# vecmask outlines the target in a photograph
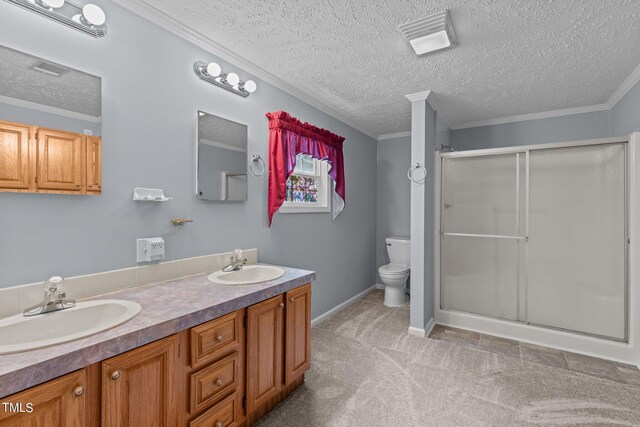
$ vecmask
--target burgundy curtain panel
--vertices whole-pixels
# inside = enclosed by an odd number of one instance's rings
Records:
[[[343,143],[345,138],[335,134],[325,129],[319,128],[308,123],[303,123],[283,110],[265,114],[269,121],[269,180],[268,211],[269,225],[271,225],[274,215],[284,202],[286,195],[286,181],[293,172],[296,162],[296,155],[301,154],[311,155],[313,159],[326,160],[329,165],[329,174],[333,182],[333,219],[335,219],[345,207],[345,188],[343,156]]]

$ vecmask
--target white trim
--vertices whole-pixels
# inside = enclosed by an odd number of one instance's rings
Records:
[[[416,336],[424,338],[429,336],[436,324],[434,318],[430,318],[424,328],[420,328],[411,326],[410,325],[407,332],[410,335]]]
[[[385,285],[380,283],[376,283],[376,289],[384,290],[385,289]]]
[[[45,105],[0,95],[0,102],[7,104],[29,109],[48,113],[93,123],[101,123],[103,118],[75,112],[68,110]]]
[[[311,321],[311,327],[315,326],[321,323],[354,303],[363,298],[370,293],[377,289],[376,284],[352,297],[340,304],[320,315],[315,318]]]
[[[493,119],[465,123],[452,126],[450,130],[456,130],[477,127],[496,125],[516,122],[533,120],[550,118],[578,114],[600,111],[607,111],[610,109],[608,104],[598,104],[589,106],[569,108],[535,113],[511,116]]]
[[[234,146],[209,140],[205,138],[199,138],[198,142],[207,145],[219,148],[227,149],[230,150],[245,153],[247,153],[247,149],[242,147]]]
[[[428,90],[426,91],[418,92],[410,94],[405,95],[405,96],[409,101],[413,103],[413,102],[426,101],[429,96],[432,92]]]
[[[377,138],[378,141],[387,140],[405,137],[410,137],[411,135],[411,131],[409,130],[407,131],[399,132],[381,135],[380,134]]]
[[[640,81],[640,64],[629,76],[618,88],[610,97],[607,102],[609,109],[611,109]]]
[[[116,4],[138,15],[144,19],[157,25],[162,28],[196,46],[240,68],[244,71],[297,98],[339,121],[368,136],[375,139],[375,135],[353,122],[345,118],[343,113],[339,112],[317,100],[311,95],[286,82],[233,52],[200,33],[193,30],[142,0],[111,0]]]

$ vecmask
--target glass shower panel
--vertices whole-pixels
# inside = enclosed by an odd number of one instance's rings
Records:
[[[481,237],[472,237],[450,236],[445,235],[443,239],[442,308],[457,310],[511,320],[518,320],[518,254],[517,250],[518,240]]]
[[[625,161],[625,144],[602,145],[531,151],[529,169],[530,189],[529,232],[527,266],[527,318],[530,323],[554,327],[620,339],[625,339],[625,266],[626,252]]]
[[[443,159],[442,215],[444,232],[492,235],[505,235],[512,236],[516,235],[516,154],[505,154],[459,158],[453,157]]]

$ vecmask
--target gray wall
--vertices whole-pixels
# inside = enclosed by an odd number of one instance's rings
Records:
[[[83,134],[85,130],[91,130],[93,135],[97,136],[101,136],[101,123],[91,122],[32,109],[8,104],[0,102],[0,120],[15,122],[61,130]]]
[[[638,83],[611,109],[611,136],[619,136],[626,135],[635,131],[640,131],[640,83]]]
[[[411,159],[411,138],[409,136],[399,138],[377,141],[377,178],[376,182],[377,192],[377,217],[376,248],[377,252],[376,273],[378,267],[389,262],[386,251],[385,238],[390,236],[405,237],[410,237],[410,183],[406,175]]]
[[[199,80],[193,73],[192,64],[197,60],[218,61],[224,70],[235,70],[244,79],[254,77],[155,26],[109,2],[97,0],[108,16],[109,33],[104,39],[94,39],[4,2],[0,2],[0,38],[3,44],[103,77],[103,194],[99,196],[80,196],[0,193],[0,288],[42,280],[54,274],[69,276],[135,266],[135,238],[161,236],[166,240],[166,253],[169,260],[227,251],[237,247],[258,247],[260,261],[317,270],[313,301],[313,317],[325,312],[375,283],[374,266],[376,259],[376,196],[373,184],[376,180],[376,141],[258,79],[258,91],[245,99]],[[268,159],[268,132],[265,112],[284,109],[300,119],[345,136],[346,209],[333,223],[330,214],[278,214],[271,229],[267,224],[267,176],[249,179],[249,202],[223,204],[196,200],[195,195],[195,150],[197,111],[202,110],[248,125],[248,151]],[[175,200],[166,203],[132,202],[132,193],[135,186],[164,189]],[[170,219],[177,216],[194,218],[194,222],[178,229],[170,225]]]
[[[595,112],[541,119],[462,129],[451,131],[451,146],[458,151],[476,149],[503,147],[577,140],[609,137],[609,111],[600,111]]]

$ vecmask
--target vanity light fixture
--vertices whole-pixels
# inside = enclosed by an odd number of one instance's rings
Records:
[[[428,16],[399,26],[399,29],[408,40],[417,55],[421,55],[451,47],[457,43],[450,15],[448,9]]]
[[[238,75],[234,72],[226,73],[223,72],[219,64],[213,62],[206,64],[200,61],[194,63],[193,68],[195,73],[200,79],[246,98],[257,89],[257,85],[253,80],[241,81]]]
[[[96,38],[105,36],[107,31],[105,24],[106,20],[106,16],[103,10],[99,6],[90,3],[81,7],[74,4],[67,0],[4,0],[10,3],[36,13],[47,18],[84,33]]]

